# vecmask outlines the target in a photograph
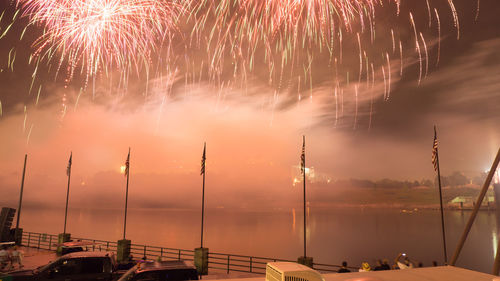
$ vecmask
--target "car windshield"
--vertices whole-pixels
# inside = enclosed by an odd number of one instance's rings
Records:
[[[48,264],[37,267],[34,271],[36,272],[40,272],[44,271],[49,268],[54,264],[58,262],[61,258],[59,258],[54,261],[48,263]]]
[[[136,265],[131,268],[117,280],[120,281],[125,281],[130,280],[135,276],[135,272],[137,269],[137,265]]]

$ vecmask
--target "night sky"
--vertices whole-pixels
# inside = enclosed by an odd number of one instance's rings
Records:
[[[258,199],[262,191],[278,194],[290,189],[300,157],[302,135],[306,135],[307,166],[332,179],[367,178],[423,179],[435,177],[431,157],[433,125],[437,125],[442,174],[458,171],[473,176],[488,169],[500,144],[500,5],[497,0],[481,0],[478,14],[476,0],[454,0],[461,26],[459,40],[447,1],[429,1],[441,13],[440,63],[436,66],[438,42],[435,23],[429,29],[426,0],[402,0],[400,17],[395,15],[395,5],[391,4],[376,9],[376,41],[370,45],[369,36],[362,35],[361,43],[376,70],[368,88],[365,75],[359,79],[359,50],[355,32],[344,34],[343,57],[336,76],[330,55],[316,47],[312,48],[315,58],[308,73],[304,74],[302,61],[297,62],[295,75],[279,77],[279,71],[270,79],[268,66],[259,50],[255,69],[246,75],[234,75],[230,55],[224,59],[225,69],[215,82],[209,76],[206,47],[186,44],[176,36],[172,41],[173,60],[151,61],[157,71],[147,77],[144,69],[131,73],[126,84],[120,84],[120,69],[98,72],[87,84],[83,74],[78,74],[68,83],[64,66],[56,77],[57,63],[42,61],[34,81],[32,75],[35,65],[28,60],[35,49],[34,43],[43,33],[42,26],[29,26],[22,40],[18,38],[29,21],[26,16],[20,17],[0,41],[0,100],[2,108],[0,119],[0,185],[3,193],[0,203],[15,202],[20,181],[24,154],[28,154],[27,190],[26,201],[35,204],[57,202],[64,196],[67,160],[73,151],[73,183],[78,204],[101,204],[122,200],[112,196],[125,185],[120,169],[131,146],[131,190],[136,189],[135,200],[154,205],[156,194],[167,194],[173,198],[182,199],[199,190],[201,181],[199,173],[203,142],[207,141],[207,187],[217,194],[224,191],[229,197]],[[412,28],[408,20],[409,10],[414,14],[417,28],[428,44],[429,66],[428,74],[418,86],[419,65]],[[391,53],[390,27],[395,29],[404,47],[404,70],[401,78],[399,52]],[[15,10],[9,0],[0,4],[5,15],[0,23],[0,35],[5,31]],[[391,91],[387,94],[387,82],[382,75],[389,75],[385,53],[390,57]],[[339,82],[343,91],[342,102],[335,98],[335,82]],[[190,25],[180,19],[179,32],[189,34]],[[14,47],[16,54],[13,70],[9,68],[9,54]],[[336,49],[334,57],[341,58]]]

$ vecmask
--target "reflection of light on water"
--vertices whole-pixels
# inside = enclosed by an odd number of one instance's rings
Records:
[[[292,211],[293,222],[292,226],[294,232],[296,228],[296,217],[295,208],[293,208]]]
[[[492,236],[493,252],[493,258],[497,257],[496,256],[497,248],[498,248],[498,244],[497,235],[495,231],[492,231]]]

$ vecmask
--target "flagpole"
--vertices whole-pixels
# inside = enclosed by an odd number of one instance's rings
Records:
[[[67,215],[68,207],[69,196],[70,184],[71,173],[72,157],[72,153],[71,151],[70,159],[68,164],[67,175],[68,176],[67,189],[66,206],[65,211],[64,228],[63,233],[65,236],[66,232]]]
[[[16,230],[19,229],[19,225],[21,213],[22,201],[23,196],[23,192],[25,177],[26,168],[27,160],[27,154],[25,154],[24,164],[22,178],[20,193],[20,197],[19,200],[17,217],[16,224]]]
[[[438,152],[438,148],[436,145],[435,149],[436,153],[436,159],[438,178],[439,193],[440,203],[441,223],[442,229],[443,249],[444,249],[444,259],[446,265],[447,263],[447,256],[446,239],[445,230],[444,213],[443,206],[442,193],[442,189],[440,171],[439,156]],[[436,126],[434,126],[435,138],[437,138]]]
[[[202,211],[201,230],[201,248],[203,248],[203,243],[204,217],[204,201],[205,183],[206,164],[206,142],[204,145],[203,159],[201,160],[203,161],[202,166],[203,177],[202,192]]]
[[[126,196],[125,205],[124,224],[123,238],[125,241],[126,237],[126,228],[127,214],[128,196],[129,181],[130,169],[130,146],[126,164],[126,173],[127,177],[126,186]]]
[[[302,158],[303,166],[303,201],[304,217],[304,221],[303,219],[304,225],[304,258],[306,258],[307,257],[306,252],[306,215],[307,217],[306,210],[306,173],[305,150],[305,136],[303,136],[303,160]]]

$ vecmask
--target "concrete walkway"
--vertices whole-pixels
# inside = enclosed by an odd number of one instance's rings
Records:
[[[49,263],[51,261],[55,260],[57,257],[54,251],[50,251],[41,249],[23,247],[19,247],[19,249],[23,254],[24,257],[22,262],[24,266],[23,268],[19,268],[19,267],[16,263],[15,266],[12,270],[27,269],[33,269],[45,264]]]

